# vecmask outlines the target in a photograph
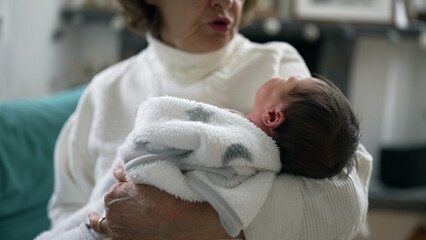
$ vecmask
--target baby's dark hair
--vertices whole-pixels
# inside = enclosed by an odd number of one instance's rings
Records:
[[[339,89],[330,81],[323,79],[318,79],[312,87],[298,88],[294,88],[285,96],[283,96],[283,101],[289,103],[283,111],[285,115],[285,120],[282,126],[275,129],[273,137],[276,141],[280,149],[281,161],[283,166],[281,171],[294,174],[317,179],[332,177],[340,173],[345,169],[348,175],[356,163],[356,158],[355,153],[358,146],[360,137],[359,122],[352,109],[351,105]]]

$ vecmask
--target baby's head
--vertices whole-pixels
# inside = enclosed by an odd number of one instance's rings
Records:
[[[359,124],[350,104],[338,88],[331,81],[321,79],[292,77],[288,79],[271,79],[260,87],[256,94],[254,110],[247,115],[250,120],[276,141],[280,149],[281,160],[283,167],[281,171],[318,179],[338,175],[346,166],[348,174],[356,162],[355,152],[359,142]]]

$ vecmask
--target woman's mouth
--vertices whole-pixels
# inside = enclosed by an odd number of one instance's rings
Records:
[[[209,25],[214,31],[219,32],[225,32],[229,30],[231,26],[231,21],[229,19],[225,18],[217,18],[209,23]]]

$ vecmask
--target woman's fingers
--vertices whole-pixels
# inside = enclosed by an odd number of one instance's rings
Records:
[[[125,171],[123,167],[124,166],[116,166],[115,168],[114,166],[113,173],[114,175],[117,180],[121,182],[126,182],[125,175]]]
[[[89,218],[90,227],[96,231],[97,230],[96,228],[97,220],[101,217],[95,212],[90,212],[88,216]]]
[[[113,173],[114,177],[118,180],[118,182],[114,184],[109,188],[104,196],[105,196],[116,193],[118,188],[119,190],[123,184],[127,183],[126,179],[125,178],[125,169],[121,166],[116,166],[115,168],[114,166]]]
[[[90,227],[95,231],[99,233],[108,234],[109,236],[109,229],[108,225],[107,220],[105,217],[101,217],[95,212],[90,212],[88,216],[89,218]]]
[[[110,235],[110,229],[108,225],[108,220],[104,217],[100,217],[96,212],[92,212],[88,214],[90,226],[95,232],[102,233]],[[120,187],[122,183],[126,182],[125,175],[125,171],[123,167],[121,166],[117,166],[113,168],[113,173],[115,177],[119,182],[120,183],[115,184],[109,189],[108,193],[113,192],[114,192],[116,188]]]

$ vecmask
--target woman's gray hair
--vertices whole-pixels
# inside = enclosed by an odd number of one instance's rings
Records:
[[[127,20],[128,25],[130,29],[138,33],[143,33],[149,31],[155,36],[159,36],[158,34],[160,30],[161,24],[161,19],[159,18],[157,9],[155,6],[147,4],[144,0],[118,0],[121,6],[122,11]],[[260,0],[245,0],[241,22],[242,25],[248,24],[253,14],[253,10],[255,9],[257,4]]]

